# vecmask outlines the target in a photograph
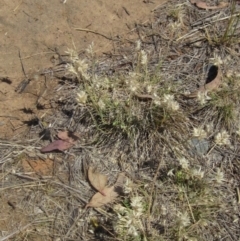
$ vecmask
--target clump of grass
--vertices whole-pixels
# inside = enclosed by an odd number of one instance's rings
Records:
[[[222,85],[218,91],[208,94],[208,100],[201,103],[201,98],[200,101],[201,106],[199,112],[197,111],[200,117],[201,114],[203,119],[205,118],[206,122],[213,122],[215,126],[220,126],[220,128],[225,128],[231,132],[235,131],[237,127],[236,124],[237,124],[236,120],[238,119],[239,107],[239,97],[240,93],[239,80],[237,77],[229,77],[231,78],[224,77],[222,81]]]
[[[166,180],[162,180],[154,181],[153,186],[156,184],[158,187],[158,192],[151,192],[151,184],[147,183],[140,185],[136,183],[131,183],[131,187],[128,191],[124,200],[113,207],[117,217],[114,223],[114,229],[118,237],[124,240],[132,240],[136,241],[149,240],[197,240],[202,234],[201,232],[206,229],[216,218],[219,212],[225,210],[225,206],[222,202],[223,191],[219,188],[226,180],[223,171],[219,168],[215,171],[203,171],[199,166],[190,165],[190,161],[185,158],[180,158],[179,161],[180,166],[174,168],[173,173],[167,177],[168,183],[165,187]],[[171,199],[164,203],[164,194],[169,186],[172,189]],[[169,230],[165,232],[160,229],[162,225]],[[151,196],[150,200],[154,200],[153,204],[148,201]],[[161,196],[158,195],[160,191]]]
[[[122,75],[108,76],[97,76],[87,72],[85,61],[80,60],[76,58],[72,50],[70,57],[72,64],[67,66],[67,71],[76,77],[79,81],[78,91],[76,94],[76,101],[80,108],[91,118],[92,122],[100,132],[110,135],[111,133],[118,132],[127,137],[132,139],[140,133],[149,133],[162,131],[166,129],[173,132],[184,131],[183,125],[186,119],[182,112],[179,104],[175,98],[175,87],[172,83],[161,79],[161,76],[148,72],[148,57],[146,51],[140,50],[137,53],[136,65],[133,71]]]
[[[227,21],[226,27],[224,29],[221,27],[214,25],[210,27],[205,29],[206,37],[206,38],[210,44],[210,45],[221,46],[219,47],[226,46],[230,46],[239,42],[237,31],[238,23],[239,25],[240,16],[236,9],[236,1],[232,1],[230,8],[230,12],[229,16],[226,21]],[[221,19],[219,21],[223,20],[225,19]]]

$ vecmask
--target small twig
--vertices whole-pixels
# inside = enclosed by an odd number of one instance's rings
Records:
[[[78,28],[74,28],[75,30],[84,32],[88,32],[99,35],[109,40],[113,41],[113,39],[101,33],[88,29]]]
[[[13,11],[14,13],[16,11],[23,2],[23,0],[21,0],[19,4],[17,5]]]
[[[154,97],[151,95],[146,94],[142,94],[134,93],[134,96],[141,100],[152,100]]]
[[[12,119],[10,118],[15,119],[19,120],[19,118],[17,117],[9,116],[5,115],[7,116],[4,115],[1,115],[0,117],[5,118],[9,118]]]
[[[214,144],[209,150],[206,155],[207,157],[217,145],[215,142]]]
[[[129,11],[123,6],[122,8],[123,8],[127,15],[130,15]]]
[[[175,40],[177,41],[181,40],[185,38],[189,38],[190,37],[200,30],[204,29],[209,26],[216,22],[225,20],[231,18],[231,17],[240,16],[240,14],[239,13],[235,14],[231,16],[224,17],[220,19],[210,21],[212,22],[196,29],[191,30],[191,31],[186,34],[182,36]]]
[[[209,15],[197,20],[196,22],[192,23],[191,24],[192,27],[196,27],[197,25],[204,24],[205,21],[205,23],[208,22],[213,21],[213,19],[219,17],[221,13],[220,12],[217,16],[216,13],[213,13]]]
[[[22,93],[26,87],[30,82],[31,81],[26,74],[23,64],[20,51],[19,49],[19,58],[21,63],[21,67],[23,72],[25,76],[25,78],[17,87],[15,91],[19,93]]]
[[[196,223],[196,221],[193,214],[192,209],[187,196],[186,192],[184,192],[185,197],[187,201],[190,212],[194,223]]]
[[[21,65],[21,67],[26,79],[27,79],[27,77],[23,64],[20,51],[19,49],[19,57]]]
[[[240,204],[240,192],[238,186],[236,189],[237,194],[238,204]]]
[[[54,51],[52,52],[42,52],[31,55],[26,56],[21,58],[23,60],[24,59],[28,59],[38,55],[49,54],[51,54],[56,53]]]

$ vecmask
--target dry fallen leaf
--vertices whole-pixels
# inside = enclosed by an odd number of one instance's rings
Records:
[[[44,153],[46,152],[50,152],[56,150],[62,151],[66,150],[70,148],[74,145],[78,138],[77,136],[67,131],[61,131],[57,133],[60,140],[56,140],[51,143],[48,145],[42,148],[40,151]]]
[[[73,144],[69,142],[61,140],[56,140],[54,141],[41,149],[40,151],[43,153],[50,152],[56,150],[63,151],[68,149],[73,146]]]
[[[117,188],[123,188],[124,184],[125,184],[126,178],[125,173],[121,172],[123,173],[119,173],[118,177],[114,186]]]
[[[113,187],[105,187],[104,190],[105,196],[103,195],[99,192],[94,195],[91,199],[89,203],[88,203],[86,207],[94,207],[96,208],[114,201],[118,195],[117,191],[116,193],[115,190],[115,186],[111,186]]]
[[[220,68],[219,69],[216,65],[215,67],[217,68],[217,74],[215,78],[209,82],[207,83],[203,86],[202,86],[197,90],[193,92],[189,95],[186,97],[193,98],[194,98],[198,96],[198,94],[202,92],[202,93],[206,93],[210,91],[213,91],[218,89],[221,83],[221,79],[222,75]]]
[[[220,3],[216,6],[208,6],[205,2],[198,0],[200,1],[196,0],[192,0],[190,1],[193,5],[194,3],[198,8],[203,9],[211,9],[211,10],[224,8],[228,6],[228,3],[224,2],[218,2]]]
[[[118,197],[119,193],[119,188],[123,189],[122,188],[124,184],[125,179],[125,175],[124,173],[120,173],[118,176],[116,183],[112,186],[110,187],[106,187],[102,190],[104,194],[103,196],[100,192],[99,192],[94,195],[86,206],[87,207],[94,207],[96,208],[101,206],[112,202]]]
[[[216,77],[212,80],[210,82],[206,83],[204,87],[205,87],[205,90],[210,91],[217,90],[219,87],[221,83],[221,79],[222,75],[221,71],[219,67],[215,66],[217,69],[216,68],[217,73]]]
[[[94,168],[90,167],[89,166],[88,173],[88,178],[92,186],[103,195],[105,195],[105,192],[104,194],[103,190],[106,186],[107,182],[107,176],[106,176],[95,171]]]
[[[59,139],[70,142],[71,143],[75,143],[79,137],[74,134],[74,133],[67,131],[59,131],[58,134]]]

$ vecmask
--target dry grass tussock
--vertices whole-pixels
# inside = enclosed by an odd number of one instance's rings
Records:
[[[186,1],[171,1],[155,10],[155,21],[144,25],[136,25],[135,31],[139,37],[137,41],[121,40],[115,42],[116,52],[96,59],[93,43],[84,53],[69,49],[65,58],[56,72],[52,68],[51,75],[45,73],[50,82],[52,74],[60,80],[52,100],[57,106],[52,115],[46,115],[34,125],[30,126],[30,130],[24,141],[1,141],[1,199],[7,201],[14,199],[11,212],[18,212],[22,221],[14,220],[0,234],[0,240],[37,240],[40,236],[45,238],[38,240],[123,240],[127,241],[154,240],[238,240],[240,233],[239,229],[240,193],[240,153],[239,149],[240,133],[240,74],[238,66],[240,53],[240,25],[239,5],[234,1],[222,9],[210,10],[200,9]],[[123,194],[112,203],[96,208],[84,208],[94,193],[86,175],[89,166],[96,166],[98,171],[108,176],[110,184],[114,183],[118,174],[123,171],[127,177],[123,190]],[[40,154],[39,149],[54,139],[58,130],[68,130],[79,135],[79,141],[70,149],[62,153]],[[24,158],[52,159],[54,163],[51,175],[34,174],[23,170],[21,163]],[[209,88],[207,84],[212,82],[213,87]],[[9,219],[6,215],[2,219]]]

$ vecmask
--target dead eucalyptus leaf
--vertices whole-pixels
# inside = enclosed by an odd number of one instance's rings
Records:
[[[209,6],[205,3],[207,2],[192,0],[190,1],[193,5],[194,3],[198,8],[203,9],[210,9],[212,10],[224,8],[228,6],[228,3],[224,2],[220,2],[217,6]]]
[[[217,90],[219,87],[221,83],[221,79],[222,75],[220,68],[216,66],[214,67],[217,67],[217,74],[215,78],[211,81],[205,84],[205,90],[210,91]]]
[[[68,149],[73,146],[73,144],[69,142],[61,140],[56,140],[54,141],[41,149],[40,151],[43,153],[50,152],[56,150],[63,151]]]
[[[217,90],[219,87],[221,83],[221,79],[222,75],[221,71],[219,67],[215,66],[217,69],[217,73],[216,77],[212,80],[210,82],[206,81],[207,83],[203,86],[202,86],[197,90],[188,95],[187,97],[191,98],[195,98],[196,97],[201,93],[207,93],[211,91]]]
[[[75,135],[75,134],[68,131],[59,131],[58,134],[59,139],[70,142],[71,143],[75,143],[78,139],[79,137]]]
[[[104,175],[96,171],[95,171],[93,167],[89,167],[88,172],[88,177],[89,181],[93,187],[103,195],[105,196],[105,193],[103,191],[106,186],[107,182],[107,176]]]
[[[66,131],[59,131],[57,136],[61,140],[56,140],[44,147],[40,150],[43,153],[50,152],[56,150],[62,151],[66,150],[70,148],[74,145],[78,138],[76,135],[70,132]]]
[[[112,202],[117,198],[118,194],[115,190],[115,186],[110,186],[112,187],[105,187],[103,191],[104,191],[105,196],[103,195],[99,192],[94,195],[91,199],[89,203],[88,203],[86,207],[99,207]]]
[[[114,186],[115,186],[118,191],[118,192],[122,192],[122,190],[124,186],[126,179],[125,173],[121,172],[123,173],[119,173],[118,177]]]
[[[65,140],[69,140],[70,139],[68,135],[68,132],[66,131],[59,131],[57,135],[60,139]]]
[[[87,207],[94,207],[96,208],[112,202],[117,198],[122,189],[125,182],[125,175],[124,173],[120,173],[116,181],[115,185],[114,185],[110,187],[103,187],[105,188],[101,191],[105,194],[103,196],[103,194],[99,192],[94,195],[86,206]]]

